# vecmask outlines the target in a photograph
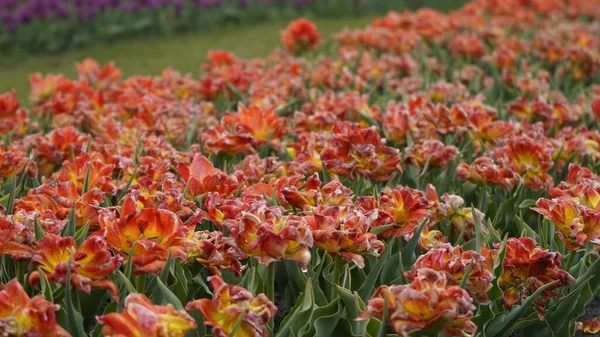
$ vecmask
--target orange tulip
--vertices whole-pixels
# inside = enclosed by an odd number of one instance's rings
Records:
[[[422,268],[428,268],[445,273],[449,285],[459,285],[465,276],[466,271],[470,264],[471,268],[466,285],[466,289],[475,302],[480,303],[489,303],[490,301],[487,295],[488,290],[494,277],[489,269],[486,259],[475,251],[463,251],[461,247],[455,247],[448,246],[432,250],[419,257],[411,269],[406,275],[411,281],[418,275],[418,271]]]
[[[420,144],[406,148],[405,153],[405,159],[406,163],[415,166],[420,169],[424,168],[427,162],[430,168],[442,167],[445,168],[449,165],[449,162],[455,159],[458,155],[458,149],[454,146],[445,146],[440,140],[427,140]]]
[[[291,22],[286,29],[280,32],[282,42],[288,50],[293,53],[300,53],[306,51],[315,49],[318,44],[320,43],[321,39],[320,35],[317,30],[316,24],[313,22],[304,18],[300,18]]]
[[[386,248],[382,241],[378,240],[375,234],[370,233],[371,225],[369,214],[365,214],[358,209],[352,206],[320,206],[314,210],[313,214],[309,216],[307,220],[312,232],[313,239],[316,246],[332,254],[338,254],[349,262],[353,262],[360,268],[364,268],[364,260],[363,255],[379,256],[381,252]]]
[[[576,324],[576,329],[577,331],[581,331],[585,334],[595,334],[593,335],[600,333],[600,318],[596,317],[595,319],[589,320],[577,321]]]
[[[220,232],[199,231],[189,235],[187,239],[191,243],[187,249],[188,255],[188,260],[196,261],[204,265],[214,274],[220,276],[222,270],[232,270],[236,275],[236,277],[241,277],[242,266],[239,260],[246,257],[237,246],[234,239],[230,237],[226,237]]]
[[[411,236],[414,232],[417,226],[427,217],[431,214],[430,210],[433,205],[426,197],[424,193],[420,191],[406,187],[401,186],[394,189],[386,188],[381,192],[379,200],[379,209],[387,214],[389,221],[381,224],[390,224],[394,226],[380,234],[382,237],[397,236]]]
[[[10,255],[18,259],[30,258],[34,252],[29,246],[33,244],[34,238],[33,232],[30,230],[23,224],[15,220],[13,216],[0,215],[0,256],[5,255]]]
[[[566,246],[572,250],[576,250],[583,246],[588,242],[595,244],[600,246],[600,212],[585,207],[579,204],[575,204],[571,198],[557,198],[552,200],[540,198],[536,203],[537,207],[531,209],[541,214],[547,219],[554,223],[558,229],[557,233]]]
[[[186,259],[186,237],[189,231],[175,214],[169,211],[160,209],[146,208],[140,210],[134,198],[128,197],[124,202],[118,218],[112,211],[101,210],[99,217],[100,228],[106,230],[106,240],[113,251],[125,257],[133,257],[132,263],[136,268],[135,273],[148,273],[157,274],[163,268],[170,253],[173,258]],[[131,250],[135,242],[135,250]]]
[[[196,321],[188,314],[182,310],[176,310],[171,304],[165,305],[153,305],[145,295],[136,293],[131,293],[125,300],[123,311],[119,313],[116,312],[97,317],[97,321],[104,326],[102,330],[103,335],[109,337],[161,337],[165,336],[176,337],[183,337],[187,331],[196,327]]]
[[[107,64],[101,68],[96,60],[88,58],[76,66],[79,74],[79,79],[82,81],[86,81],[98,90],[103,90],[109,88],[114,83],[120,79],[122,72],[111,63]]]
[[[22,151],[18,151],[6,150],[4,146],[0,144],[0,182],[1,182],[20,174],[25,173],[30,177],[37,177],[37,167],[36,162],[26,156],[26,154]]]
[[[570,197],[574,202],[579,203],[588,208],[595,209],[600,203],[600,177],[587,168],[579,166],[574,164],[570,164],[568,170],[568,176],[566,181],[561,181],[558,186],[549,189],[548,192],[551,197],[556,198]]]
[[[287,134],[286,119],[278,116],[274,107],[270,108],[261,108],[254,106],[247,108],[241,102],[238,106],[238,112],[225,115],[222,121],[224,126],[230,129],[235,130],[235,134],[252,136],[255,145],[258,149],[268,142],[274,147],[279,147],[279,139]]]
[[[120,258],[113,256],[107,248],[107,244],[99,233],[88,237],[77,249],[74,239],[70,237],[62,237],[50,234],[37,242],[38,246],[31,259],[33,265],[38,265],[48,280],[52,282],[63,283],[67,282],[66,278],[69,265],[71,269],[71,277],[70,282],[77,288],[88,293],[93,289],[105,289],[109,290],[114,300],[119,301],[118,287],[106,277],[119,267]],[[39,271],[35,270],[30,274],[29,281],[33,286],[39,283],[40,278]]]
[[[507,160],[510,164],[511,169],[522,176],[524,185],[528,188],[533,190],[537,190],[551,186],[553,182],[553,178],[547,173],[554,165],[552,158],[553,148],[546,143],[541,139],[535,139],[525,136],[517,136],[508,140],[506,145],[496,150],[494,155],[497,160]]]
[[[333,125],[334,138],[331,145],[323,149],[320,155],[322,161],[329,173],[334,176],[340,176],[347,177],[353,180],[358,179],[361,175],[368,179],[384,181],[390,179],[396,174],[402,174],[400,163],[401,158],[398,150],[384,145],[384,141],[380,136],[375,127],[366,128],[359,125],[346,122],[340,122]]]
[[[543,319],[545,305],[552,297],[561,295],[552,290],[574,283],[575,279],[566,271],[560,269],[562,261],[562,256],[556,252],[550,252],[538,246],[534,239],[526,237],[521,238],[509,238],[506,245],[506,254],[503,261],[504,272],[500,277],[498,281],[499,286],[504,290],[503,298],[506,307],[510,310],[514,304],[519,303],[538,289],[538,288],[551,282],[558,281],[558,283],[545,290],[541,296],[534,300],[533,304],[540,319]],[[498,251],[491,251],[491,254],[496,254]]]
[[[393,327],[396,333],[403,337],[408,337],[414,333],[433,326],[439,327],[446,334],[454,336],[474,336],[478,328],[470,319],[475,308],[467,291],[457,286],[449,285],[445,272],[438,272],[428,268],[417,269],[412,283],[405,285],[380,286],[369,301],[365,309],[360,315],[358,319],[363,320],[374,317],[382,320],[383,312],[386,298],[389,315],[389,319],[386,323]]]
[[[276,261],[287,259],[295,261],[302,269],[306,269],[311,259],[311,254],[309,249],[313,244],[313,237],[304,217],[293,215],[283,215],[282,207],[271,207],[259,204],[251,205],[248,211],[242,211],[236,219],[225,220],[222,225],[228,230],[240,249],[247,255],[256,259],[266,265]]]
[[[186,184],[187,193],[186,197],[193,198],[197,196],[202,195],[208,192],[217,192],[222,195],[230,195],[238,191],[240,187],[241,178],[234,175],[229,175],[214,167],[212,163],[205,157],[201,154],[196,154],[192,162],[189,166],[182,163],[178,165],[177,170]]]
[[[114,194],[116,191],[116,187],[112,179],[112,175],[115,165],[111,164],[105,164],[99,159],[87,153],[83,153],[71,161],[65,161],[61,169],[55,176],[58,181],[62,182],[71,181],[81,192],[87,177],[88,189],[95,188],[109,194]]]
[[[226,283],[218,276],[212,276],[208,277],[213,289],[213,299],[201,299],[190,302],[185,306],[188,311],[200,311],[206,320],[205,325],[212,326],[213,330],[212,332],[215,337],[227,337],[232,333],[236,323],[242,314],[241,322],[235,334],[236,337],[269,337],[267,325],[278,311],[276,307],[263,293],[255,297],[251,292],[239,286],[230,285]]]
[[[45,299],[43,295],[40,295],[30,298],[21,285],[16,279],[12,279],[0,292],[0,332],[6,336],[25,337],[30,336],[53,337],[68,337],[72,336],[57,324],[55,312],[61,309],[59,306],[52,303]]]
[[[477,157],[470,165],[466,163],[460,163],[457,167],[456,171],[459,179],[468,181],[475,184],[485,183],[490,186],[497,186],[507,190],[512,189],[521,180],[520,176],[509,168],[504,168],[496,165],[492,159],[488,157]]]
[[[43,185],[37,188],[29,190],[28,195],[15,201],[15,210],[37,215],[40,220],[56,220],[64,226],[74,206],[75,209],[75,223],[77,227],[83,226],[87,223],[91,226],[97,226],[98,222],[98,212],[99,206],[103,199],[104,193],[95,188],[82,195],[76,186],[70,182],[59,183],[54,187],[47,185]]]

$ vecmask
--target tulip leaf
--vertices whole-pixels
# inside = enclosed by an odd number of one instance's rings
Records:
[[[349,317],[353,319],[357,317],[364,308],[364,302],[360,298],[360,297],[356,292],[352,293],[347,289],[336,285],[336,289],[344,305]]]
[[[377,235],[378,235],[394,227],[394,225],[381,225],[383,226],[373,227],[370,231],[370,233]]]
[[[35,217],[34,220],[34,224],[35,238],[37,242],[45,237],[45,232],[41,226],[38,217]]]
[[[133,242],[128,256],[127,263],[125,267],[125,275],[130,281],[131,279],[132,272],[133,266],[133,261],[136,244],[136,242]]]
[[[405,266],[412,265],[416,259],[415,254],[415,250],[417,246],[420,236],[425,226],[429,220],[429,218],[425,218],[419,225],[416,229],[412,237],[406,245],[402,249],[403,263]]]
[[[586,281],[567,295],[559,299],[557,306],[550,309],[547,319],[551,329],[558,336],[570,336],[574,334],[575,328],[575,322],[576,318],[584,314],[587,304],[591,301],[594,296],[588,281]]]
[[[117,274],[121,279],[123,283],[124,287],[124,289],[127,289],[127,292],[125,292],[121,291],[122,295],[122,299],[123,298],[129,293],[133,293],[137,292],[135,287],[130,280],[122,271],[118,270],[117,269]]]
[[[16,198],[17,192],[16,181],[17,183],[17,177],[15,174],[14,176],[10,178],[9,186],[9,190],[8,197],[5,204],[6,208],[6,214],[13,214],[14,208],[14,202]]]
[[[483,235],[483,233],[481,221],[475,209],[472,205],[471,209],[474,223],[475,231],[475,251],[478,253],[482,252],[481,251],[481,246],[485,244],[485,238]]]
[[[306,283],[304,293],[298,298],[298,302],[291,310],[290,314],[284,318],[275,336],[278,337],[288,336],[289,334],[297,331],[308,322],[314,310],[314,302],[315,304],[312,280],[308,279]]]
[[[184,307],[181,302],[173,292],[164,284],[160,278],[156,278],[156,281],[159,288],[163,296],[164,300],[168,303],[172,304],[177,310],[184,310]]]
[[[171,250],[169,248],[168,255],[168,256],[164,266],[161,271],[159,275],[160,280],[165,284],[168,282],[168,278],[172,268],[173,264],[173,259],[171,254]]]
[[[92,165],[89,161],[88,163],[88,166],[85,177],[82,189],[82,195],[88,192],[89,190],[89,182]]]
[[[311,324],[314,328],[315,332],[314,337],[330,337],[335,329],[338,323],[343,310],[343,306],[340,301],[340,297],[338,297],[327,305],[322,307],[317,308],[313,313],[314,322]]]
[[[519,318],[528,310],[531,308],[531,305],[535,299],[541,295],[545,290],[555,285],[558,281],[554,281],[539,288],[531,295],[525,299],[521,305],[514,306],[509,312],[501,314],[497,316],[485,326],[484,335],[486,337],[507,337],[511,335]]]
[[[388,305],[387,296],[384,296],[383,314],[382,317],[381,324],[377,332],[377,333],[376,337],[384,337],[387,335],[388,323],[389,312],[388,311]]]
[[[76,218],[75,209],[75,203],[73,203],[71,209],[71,211],[68,217],[68,220],[63,229],[61,235],[64,237],[72,237],[75,235],[76,231],[76,226],[75,222]]]
[[[536,205],[536,200],[530,199],[526,199],[522,201],[519,206],[520,209],[528,209]]]
[[[484,330],[481,328],[485,325],[484,324],[492,320],[495,316],[496,315],[493,309],[491,304],[483,304],[478,306],[477,312],[475,316],[473,317],[472,321],[478,326],[478,330]],[[500,296],[502,296],[501,293]]]
[[[131,176],[128,180],[124,188],[121,192],[116,199],[117,202],[121,200],[127,193],[128,190],[132,184],[136,176],[139,166],[139,164],[136,164]],[[187,194],[183,193],[182,195],[184,196]],[[187,189],[187,184],[186,187]]]
[[[464,289],[466,289],[469,277],[473,266],[474,260],[471,260],[465,271],[463,275],[463,277],[460,283],[460,287]]]
[[[233,326],[231,331],[228,335],[228,337],[235,337],[237,332],[237,331],[241,325],[242,322],[246,314],[246,310],[245,309],[241,311]]]
[[[541,241],[539,236],[528,224],[523,221],[521,217],[517,216],[515,216],[515,222],[517,225],[518,230],[524,234],[524,235],[521,236],[532,238],[538,242],[540,242]]]
[[[71,265],[70,260],[67,266],[65,289],[65,295],[64,299],[66,314],[67,321],[66,328],[72,336],[77,337],[86,337],[83,325],[83,318],[79,312],[75,308],[75,302],[73,298],[73,292],[76,292],[78,290],[72,288],[71,283]]]
[[[117,304],[116,302],[112,302],[108,304],[104,310],[103,314],[105,315],[109,313],[116,312],[117,310]],[[98,337],[102,336],[102,325],[100,324],[96,324],[91,334],[92,337]]]
[[[39,281],[41,293],[44,294],[45,298],[51,302],[53,302],[53,294],[51,285],[48,279],[45,274],[41,268],[42,267],[38,267],[37,269],[39,274],[40,279]]]
[[[387,246],[383,254],[379,258],[376,264],[371,269],[362,285],[358,291],[359,294],[363,300],[367,299],[371,295],[375,288],[375,284],[385,264],[388,260],[391,254],[391,246]]]
[[[74,240],[76,241],[77,247],[81,246],[82,243],[86,240],[89,229],[89,223],[87,222],[78,230],[77,231],[74,236]]]

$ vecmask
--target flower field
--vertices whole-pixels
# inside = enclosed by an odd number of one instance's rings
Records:
[[[0,335],[32,337],[96,336],[333,337],[515,336],[558,337],[600,333],[600,319],[583,318],[589,303],[600,293],[600,31],[600,0],[475,0],[448,14],[429,9],[412,12],[391,12],[362,29],[341,31],[330,40],[309,20],[297,19],[280,33],[282,47],[264,58],[242,59],[225,50],[211,50],[199,79],[167,68],[160,76],[123,77],[118,67],[88,59],[77,64],[78,79],[56,74],[31,74],[30,103],[20,103],[14,90],[0,95]]]

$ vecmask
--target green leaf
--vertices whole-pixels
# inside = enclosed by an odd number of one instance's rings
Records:
[[[538,242],[540,242],[541,241],[539,236],[536,231],[533,230],[528,224],[523,221],[521,217],[517,216],[515,216],[515,218],[518,230],[524,234],[523,236],[526,236],[534,239]]]
[[[485,244],[485,237],[483,236],[483,232],[481,222],[478,215],[477,214],[475,208],[471,204],[471,208],[474,224],[476,234],[475,237],[475,251],[478,253],[482,252],[481,251],[481,245]]]
[[[384,226],[373,227],[370,231],[370,233],[377,235],[378,235],[394,227],[394,225],[382,225]]]
[[[466,289],[467,284],[473,265],[474,260],[471,260],[471,261],[468,266],[464,273],[463,277],[460,283],[460,287],[464,289]]]
[[[167,259],[164,266],[159,275],[160,280],[164,283],[166,284],[168,282],[168,278],[172,268],[173,264],[173,259],[171,254],[171,250],[169,250]]]
[[[388,310],[388,306],[387,297],[384,296],[383,314],[382,317],[381,324],[377,333],[376,337],[384,337],[387,335],[388,323],[388,319],[389,315]]]
[[[87,237],[87,236],[89,229],[89,224],[87,221],[75,234],[74,239],[76,242],[78,248],[84,242]]]
[[[360,297],[357,292],[352,293],[347,289],[343,288],[339,286],[336,286],[336,290],[337,290],[341,300],[343,302],[346,312],[352,331],[355,335],[361,335],[365,329],[368,321],[356,321],[356,319],[359,315],[365,308],[365,304]]]
[[[6,214],[13,214],[14,208],[14,202],[17,194],[17,190],[16,185],[17,177],[16,175],[10,178],[9,192],[8,197],[8,198],[6,202]]]
[[[125,269],[125,275],[130,281],[131,279],[132,272],[133,266],[133,259],[135,250],[136,242],[133,242],[128,256],[128,260]]]
[[[385,264],[388,260],[391,254],[392,248],[390,244],[385,250],[383,254],[379,258],[377,262],[369,272],[364,282],[358,291],[360,297],[364,300],[368,298],[372,293],[375,289],[375,285],[377,280],[379,276],[382,271]]]
[[[75,216],[76,218],[75,211],[75,203],[73,203],[70,213],[68,217],[68,220],[64,227],[62,231],[61,236],[66,237],[72,237],[75,235],[76,231]]]
[[[88,164],[88,166],[82,189],[82,195],[88,192],[89,190],[89,181],[92,165],[89,161]]]
[[[311,325],[314,327],[315,334],[313,335],[316,337],[331,337],[331,336],[337,325],[341,316],[343,310],[343,306],[340,301],[339,296],[333,301],[325,306],[317,308],[313,313],[312,317],[314,320]]]
[[[416,229],[410,241],[402,248],[403,263],[405,266],[412,265],[416,261],[415,250],[417,246],[422,231],[429,220],[429,218],[425,218],[419,225]]]
[[[40,223],[38,217],[37,219],[37,215],[34,219],[34,222],[35,238],[37,242],[45,237],[45,233]]]
[[[498,254],[496,258],[493,262],[493,272],[496,278],[499,278],[503,273],[504,272],[503,263],[506,253],[506,247],[508,239],[508,234],[507,234],[502,242],[502,243],[498,251]]]
[[[42,267],[38,267],[37,270],[39,274],[40,279],[39,281],[41,293],[44,294],[45,297],[48,301],[53,302],[53,294],[51,285],[45,274],[41,268]]]
[[[83,326],[83,318],[79,312],[75,308],[75,303],[72,296],[72,292],[77,290],[72,288],[70,280],[71,280],[71,265],[72,264],[68,263],[66,276],[65,289],[65,296],[64,300],[67,317],[67,324],[66,329],[72,336],[77,337],[86,337],[86,335]]]
[[[235,322],[233,327],[231,331],[228,335],[228,337],[235,337],[235,335],[241,324],[246,314],[246,310],[244,308],[240,314]]]
[[[135,287],[128,277],[121,271],[117,269],[117,274],[121,279],[123,283],[124,287],[127,291],[125,293],[122,289],[121,291],[122,298],[123,300],[127,293],[135,293],[137,292]]]
[[[308,278],[305,288],[304,293],[299,297],[296,305],[291,309],[291,313],[283,319],[275,337],[289,336],[292,331],[297,331],[308,322],[314,310],[314,302],[315,304],[312,280]]]
[[[156,278],[157,284],[166,302],[171,304],[178,310],[185,310],[184,307],[181,302],[173,292],[164,284],[160,278]]]
[[[528,310],[530,310],[533,301],[543,293],[547,289],[555,285],[558,281],[554,281],[539,288],[530,296],[526,298],[521,305],[514,306],[509,312],[498,315],[486,325],[484,335],[486,337],[507,337],[511,335],[519,318]]]
[[[594,295],[593,294],[588,281],[585,282],[572,291],[567,295],[559,299],[557,305],[548,310],[547,320],[553,332],[558,336],[573,336],[575,325],[575,320],[580,316],[584,314],[587,305],[592,299]]]
[[[118,196],[116,200],[117,200],[117,202],[123,198],[127,193],[127,192],[134,180],[136,176],[139,166],[137,163],[130,178],[127,182],[123,190]],[[184,196],[187,194],[183,193],[182,195]],[[136,158],[137,156],[137,151],[136,153]],[[187,189],[187,184],[186,187]]]
[[[524,199],[519,206],[519,208],[524,209],[528,209],[534,206],[535,206],[536,200],[530,199]]]

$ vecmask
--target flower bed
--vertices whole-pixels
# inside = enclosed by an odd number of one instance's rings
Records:
[[[0,332],[9,336],[343,336],[466,336],[507,337],[516,332],[523,336],[572,336],[577,330],[592,334],[600,332],[599,320],[579,320],[600,288],[598,246],[600,242],[600,110],[599,1],[474,1],[448,15],[427,8],[416,12],[390,13],[363,29],[341,32],[325,44],[313,22],[299,18],[280,34],[284,48],[262,59],[244,60],[226,51],[211,51],[199,79],[167,69],[159,76],[122,78],[118,68],[88,59],[79,64],[77,80],[59,74],[31,75],[31,109],[21,107],[14,91],[0,95],[0,228],[1,248]]]

